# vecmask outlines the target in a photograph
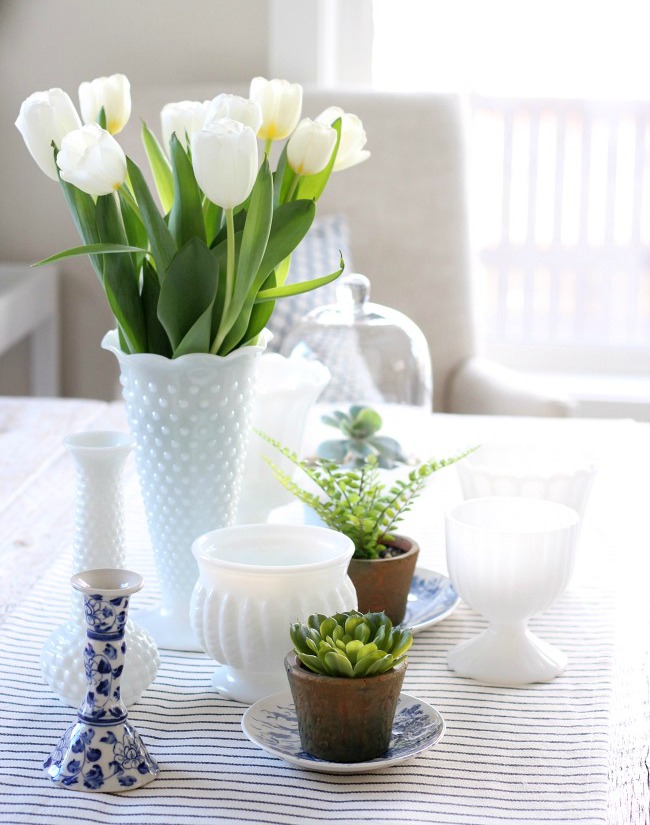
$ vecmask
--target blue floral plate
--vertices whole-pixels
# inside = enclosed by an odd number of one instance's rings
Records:
[[[414,634],[444,619],[454,611],[459,603],[460,599],[449,579],[443,575],[423,568],[416,568],[409,593],[405,617],[402,624],[410,628]]]
[[[439,742],[445,731],[445,723],[439,712],[428,704],[406,693],[401,693],[398,702],[389,749],[385,754],[372,760],[356,763],[336,763],[316,758],[302,750],[293,700],[289,690],[263,698],[255,703],[245,712],[241,723],[244,734],[254,743],[270,754],[296,766],[309,770],[331,773],[363,773],[377,770],[394,765],[413,757]]]

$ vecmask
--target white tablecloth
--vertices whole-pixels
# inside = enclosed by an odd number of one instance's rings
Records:
[[[265,753],[245,738],[239,725],[244,706],[219,697],[209,686],[214,663],[202,654],[163,652],[160,675],[129,714],[161,768],[160,778],[142,789],[120,795],[88,794],[50,787],[40,767],[75,714],[42,684],[37,661],[46,633],[67,616],[72,488],[69,456],[57,452],[63,432],[51,434],[50,451],[41,445],[32,470],[12,485],[5,477],[1,530],[3,559],[17,560],[8,549],[22,548],[18,564],[23,573],[46,570],[29,592],[15,589],[0,633],[0,821],[8,823],[252,822],[269,823],[450,823],[466,825],[506,822],[647,823],[648,789],[642,766],[648,721],[646,669],[638,659],[648,654],[647,595],[648,428],[627,422],[513,421],[439,416],[423,436],[426,453],[448,454],[451,444],[506,435],[512,439],[563,438],[568,444],[581,440],[597,450],[600,469],[581,535],[578,568],[570,589],[554,607],[531,623],[532,629],[570,654],[567,672],[553,682],[518,689],[488,687],[456,676],[446,667],[446,650],[484,627],[484,620],[462,604],[451,617],[416,636],[403,689],[436,706],[447,721],[447,734],[436,747],[403,764],[365,775],[329,775],[301,770]],[[460,494],[453,467],[438,476],[405,525],[423,546],[421,565],[444,572],[443,512]],[[145,574],[146,588],[132,599],[133,613],[155,601],[157,587],[133,475],[128,476],[130,565]],[[72,428],[123,426],[120,408],[96,407],[58,425]],[[12,509],[18,505],[24,513],[45,510],[30,537],[28,523],[17,523]],[[45,557],[50,551],[59,558],[48,567]],[[20,445],[21,437],[5,429],[6,436]],[[5,457],[1,434],[0,456]]]

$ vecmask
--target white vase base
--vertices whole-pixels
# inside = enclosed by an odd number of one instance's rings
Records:
[[[152,610],[142,611],[132,610],[133,619],[152,635],[160,649],[178,650],[196,652],[203,652],[190,623],[189,608],[170,610],[161,606]]]
[[[275,671],[255,672],[237,669],[223,665],[219,665],[212,675],[212,685],[218,693],[232,700],[247,704],[252,704],[265,697],[288,688],[287,676],[283,669]]]
[[[537,637],[526,628],[514,630],[489,628],[481,634],[458,644],[447,652],[447,660],[449,667],[461,676],[465,676],[490,685],[516,687],[537,682],[548,682],[555,678],[565,670],[567,663],[567,656],[561,650]]]

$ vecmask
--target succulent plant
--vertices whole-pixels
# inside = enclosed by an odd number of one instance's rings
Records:
[[[330,460],[344,467],[360,468],[370,455],[376,455],[379,468],[390,469],[407,462],[399,441],[391,437],[378,434],[383,424],[380,414],[369,406],[352,405],[347,413],[340,410],[336,410],[321,417],[322,422],[339,430],[345,437],[323,441],[317,448],[317,456],[322,459]]]
[[[413,501],[422,491],[429,477],[435,472],[465,457],[473,448],[451,458],[427,461],[410,471],[405,479],[398,479],[387,489],[380,480],[377,456],[369,456],[361,468],[345,470],[334,462],[320,459],[310,462],[301,459],[278,441],[258,430],[258,434],[307,475],[316,487],[316,493],[299,486],[289,474],[265,457],[275,476],[286,489],[310,507],[327,526],[348,536],[355,545],[354,558],[379,558],[391,554],[386,545],[392,538],[392,530],[410,509]]]
[[[291,624],[290,635],[296,654],[304,666],[313,672],[329,676],[354,678],[376,675],[388,671],[404,659],[413,639],[411,631],[400,626],[393,627],[391,620],[382,612],[361,614],[357,611],[348,611],[329,617],[319,614],[312,614],[305,625],[299,622]]]

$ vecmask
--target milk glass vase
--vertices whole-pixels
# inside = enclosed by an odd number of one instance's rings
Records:
[[[118,358],[129,427],[136,440],[135,458],[161,594],[161,605],[150,611],[138,611],[137,620],[151,632],[161,649],[201,650],[189,621],[189,603],[198,575],[198,567],[191,550],[194,539],[205,532],[232,524],[235,519],[250,432],[251,412],[259,357],[266,347],[267,333],[260,333],[259,345],[242,347],[224,356],[201,353],[189,353],[173,359],[150,353],[123,353],[115,329],[104,337],[102,345]]]
[[[354,549],[352,541],[342,533],[325,528],[306,525],[237,525],[214,531],[198,538],[192,547],[201,572],[193,594],[191,612],[192,622],[203,649],[220,664],[213,674],[212,685],[221,694],[244,703],[252,703],[265,696],[288,687],[283,662],[289,647],[288,634],[290,622],[305,621],[312,612],[328,615],[358,608],[356,592],[347,572]]]
[[[130,434],[110,431],[86,431],[67,436],[63,443],[74,460],[76,477],[72,572],[101,568],[124,568],[126,559],[124,500],[122,480],[124,464],[135,443]],[[50,634],[42,650],[40,661],[41,673],[53,692],[62,700],[77,708],[86,692],[83,652],[85,635],[84,602],[82,594],[73,590],[69,619]],[[130,619],[126,624],[125,635],[128,651],[128,667],[122,683],[122,696],[127,707],[136,702],[154,679],[160,664],[157,646],[150,634]]]

